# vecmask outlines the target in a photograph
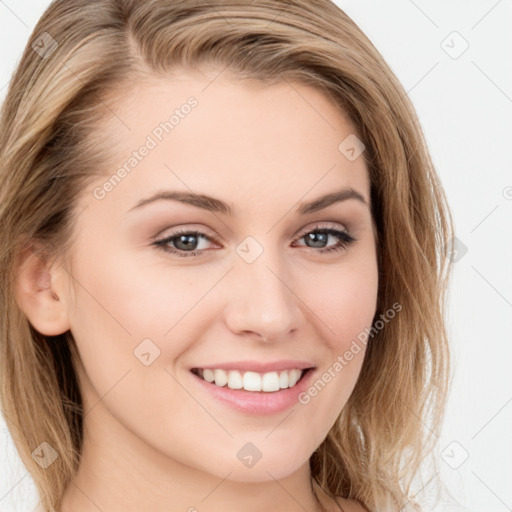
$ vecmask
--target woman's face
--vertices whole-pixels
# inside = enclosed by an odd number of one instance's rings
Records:
[[[188,74],[136,84],[114,110],[115,115],[101,133],[115,157],[79,199],[76,231],[66,304],[71,332],[76,340],[83,365],[79,372],[85,412],[86,437],[97,450],[128,451],[133,460],[150,459],[165,467],[178,463],[219,477],[242,481],[260,481],[283,477],[303,466],[330,430],[354,388],[364,356],[364,344],[354,341],[372,322],[376,309],[378,279],[375,241],[370,208],[370,184],[361,149],[346,118],[317,90],[292,82],[268,87],[212,75]],[[207,381],[191,369],[226,369],[232,390]],[[311,368],[295,386],[275,391],[296,373],[282,371]],[[321,199],[351,188],[356,194],[331,200]],[[223,372],[209,371],[203,376],[223,384]]]

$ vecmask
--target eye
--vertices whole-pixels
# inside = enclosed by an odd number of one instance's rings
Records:
[[[200,245],[199,240],[211,240],[211,238],[202,232],[193,230],[180,230],[163,239],[155,241],[153,244],[165,251],[183,257],[196,256],[199,251],[203,251],[204,247],[198,249],[197,246]],[[174,245],[176,247],[171,247],[170,245]]]
[[[206,250],[204,246],[201,248],[201,241],[214,241],[211,237],[202,232],[194,230],[180,230],[160,240],[153,242],[154,245],[163,250],[181,257],[199,256]],[[305,239],[306,243],[305,246],[318,250],[314,251],[322,254],[342,250],[357,239],[345,231],[331,227],[321,227],[318,225],[300,236],[297,240]],[[333,245],[325,247],[330,237],[338,241]]]
[[[357,239],[348,233],[346,231],[331,227],[322,227],[318,225],[312,230],[309,230],[300,237],[299,240],[305,239],[307,247],[320,248],[320,250],[316,251],[322,254],[339,251],[347,247]],[[329,239],[331,237],[338,240],[334,245],[325,247]]]

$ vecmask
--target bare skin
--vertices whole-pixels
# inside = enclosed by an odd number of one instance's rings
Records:
[[[48,269],[34,256],[27,256],[19,282],[18,299],[33,326],[45,335],[56,335],[71,329],[80,352],[79,379],[86,413],[83,454],[79,470],[65,494],[61,512],[133,512],[143,510],[155,512],[300,511],[340,510],[333,500],[317,489],[320,505],[311,491],[309,458],[333,426],[357,382],[365,351],[363,345],[317,395],[282,412],[262,415],[241,412],[212,398],[189,369],[226,361],[294,359],[313,363],[318,380],[350,347],[356,336],[371,325],[376,309],[378,278],[374,227],[371,216],[369,175],[363,158],[347,159],[337,146],[355,130],[329,100],[317,90],[296,83],[262,87],[238,82],[218,71],[209,75],[184,74],[170,80],[157,78],[134,84],[131,93],[120,100],[114,112],[131,130],[127,130],[115,118],[101,130],[114,155],[94,184],[80,195],[70,269],[60,260]],[[119,183],[111,187],[104,184],[169,116],[192,95],[198,102]],[[139,201],[161,190],[202,193],[228,203],[236,210],[233,216],[170,200],[159,200],[134,209]],[[195,256],[178,256],[154,244],[179,230],[203,232],[204,236],[193,239]],[[359,192],[364,201],[350,198],[304,216],[296,212],[299,205],[347,187]],[[308,245],[306,234],[325,229],[346,231],[357,239],[343,247],[332,233]],[[249,442],[258,448],[263,457],[250,468],[241,463],[236,453]],[[252,263],[245,261],[236,250],[249,235],[263,251]],[[148,338],[160,353],[148,366],[133,353]],[[359,504],[339,497],[344,512],[365,511]],[[187,250],[176,238],[166,246],[184,254]],[[336,246],[341,248],[324,254],[319,251]]]
[[[339,496],[336,497],[336,501],[338,502],[339,506],[335,503],[334,503],[332,498],[326,494],[320,486],[313,480],[313,485],[320,504],[326,512],[340,512],[340,508],[344,512],[369,512],[361,504],[354,500],[350,500]]]

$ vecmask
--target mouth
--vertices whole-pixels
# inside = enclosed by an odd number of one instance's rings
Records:
[[[232,390],[238,390],[265,393],[272,393],[295,387],[314,367],[303,369],[293,368],[277,371],[272,371],[263,373],[251,371],[228,370],[222,369],[211,369],[191,368],[191,372],[205,381],[220,388],[228,388]]]

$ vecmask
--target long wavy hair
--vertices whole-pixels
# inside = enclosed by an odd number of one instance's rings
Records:
[[[40,257],[51,263],[56,255],[66,254],[72,236],[78,195],[104,159],[107,150],[98,135],[102,125],[112,114],[110,106],[127,92],[134,81],[149,76],[165,76],[177,70],[216,65],[234,72],[241,79],[256,79],[269,85],[287,80],[314,86],[347,114],[365,145],[364,157],[370,175],[372,211],[377,226],[379,283],[376,319],[397,302],[401,311],[370,339],[356,386],[327,437],[309,459],[312,475],[328,493],[360,501],[369,511],[399,510],[412,500],[411,489],[426,457],[435,455],[436,439],[442,424],[451,375],[444,309],[451,264],[445,255],[453,230],[451,214],[414,109],[404,89],[368,38],[342,10],[329,0],[56,0],[49,6],[32,33],[9,86],[0,117],[0,311],[0,397],[2,412],[19,454],[35,483],[43,510],[59,509],[62,497],[79,464],[83,437],[82,400],[75,371],[78,354],[71,331],[58,336],[44,336],[32,327],[17,303],[15,292],[18,256],[33,241],[41,242]],[[45,440],[60,456],[45,470],[30,455]]]

